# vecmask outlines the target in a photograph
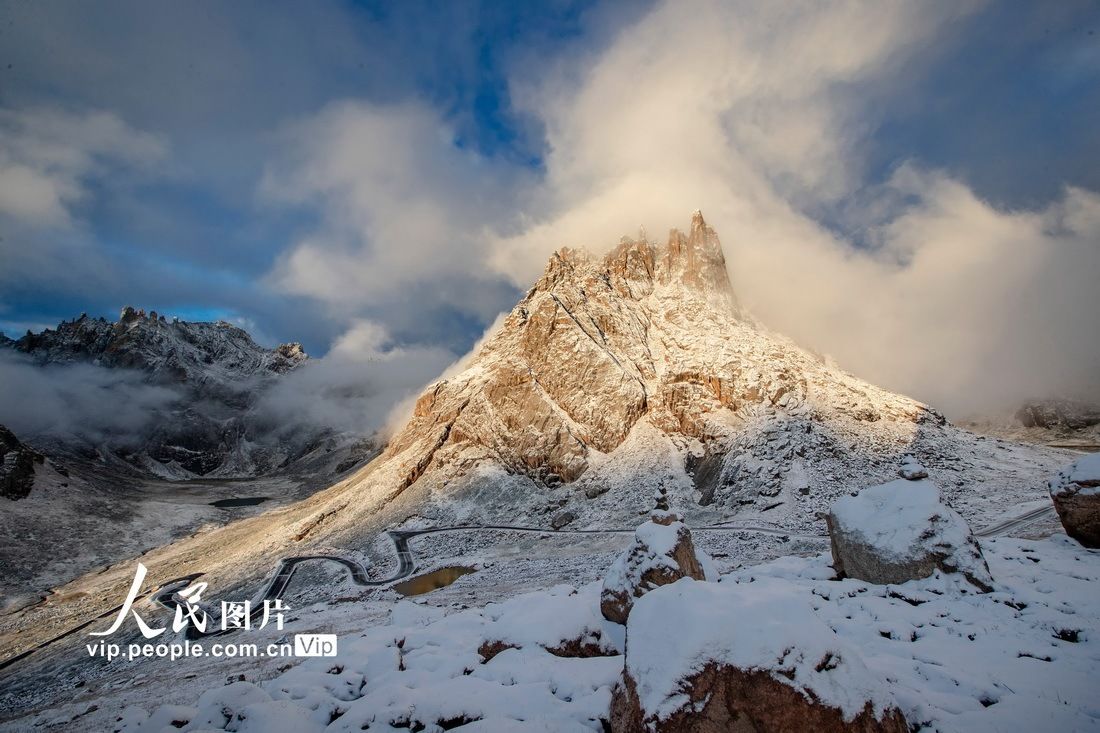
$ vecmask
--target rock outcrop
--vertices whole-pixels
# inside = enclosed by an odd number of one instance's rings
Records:
[[[637,528],[633,545],[615,560],[604,580],[600,606],[604,619],[625,625],[636,599],[656,588],[686,577],[698,580],[714,579],[716,575],[708,556],[694,547],[690,531],[677,515],[669,511],[657,509],[652,515],[650,520]]]
[[[1100,549],[1100,453],[1095,453],[1082,458],[1059,473],[1057,477],[1049,482],[1049,491],[1059,517],[1065,530],[1068,535],[1087,547]]]
[[[898,583],[927,577],[937,570],[961,574],[982,592],[992,591],[992,579],[981,551],[964,519],[942,502],[939,490],[933,483],[923,478],[901,479],[863,490],[857,496],[843,498],[833,504],[827,517],[834,567],[839,577],[850,577],[877,584]],[[926,475],[922,468],[911,463],[902,469],[913,477]]]
[[[907,480],[913,481],[928,478],[928,471],[911,456],[906,456],[898,472],[901,477]]]
[[[658,589],[638,601],[627,625],[625,665],[622,682],[614,689],[611,711],[611,729],[616,733],[674,733],[723,731],[904,733],[908,728],[903,716],[855,649],[849,647],[818,617],[804,599],[788,587],[763,578],[751,584],[730,586],[684,580]]]
[[[1065,399],[1050,399],[1048,400],[1034,400],[1023,404],[1016,413],[1016,419],[1026,428],[1036,427],[1050,429],[1059,429],[1078,430],[1100,424],[1100,405]]]
[[[12,500],[22,499],[29,495],[34,485],[35,470],[34,465],[44,463],[44,456],[22,444],[10,430],[0,424],[0,497]]]

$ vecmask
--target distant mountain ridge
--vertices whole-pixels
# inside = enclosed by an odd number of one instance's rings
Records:
[[[80,362],[88,362],[112,368],[130,368],[146,372],[154,382],[164,383],[209,382],[215,374],[233,382],[267,374],[285,374],[309,359],[299,343],[286,343],[269,350],[259,346],[245,330],[223,321],[206,322],[169,321],[162,315],[125,306],[117,322],[112,323],[103,318],[90,318],[86,314],[37,334],[29,332],[21,338],[0,343],[27,355],[40,365]]]
[[[186,322],[126,306],[116,322],[84,315],[39,333],[28,333],[18,339],[1,339],[0,347],[45,370],[83,363],[133,376],[142,383],[167,389],[173,397],[158,414],[151,417],[148,428],[138,433],[88,437],[83,435],[37,436],[47,447],[122,466],[164,478],[183,479],[197,476],[242,477],[271,472],[315,448],[327,436],[325,426],[307,425],[296,426],[272,425],[253,410],[264,391],[277,381],[310,361],[299,343],[282,344],[270,349],[259,346],[245,330],[226,322]]]

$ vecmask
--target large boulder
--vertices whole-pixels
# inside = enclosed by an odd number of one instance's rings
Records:
[[[877,584],[898,583],[929,577],[935,570],[961,574],[982,592],[992,591],[992,579],[982,553],[965,520],[942,502],[938,487],[929,480],[898,480],[865,489],[856,496],[843,498],[834,503],[827,517],[834,566],[839,576],[854,578]]]
[[[701,580],[715,579],[717,575],[708,556],[694,547],[690,531],[677,515],[669,511],[659,509],[653,512],[650,520],[637,528],[633,545],[615,560],[607,574],[601,595],[601,612],[605,618],[616,623],[625,624],[635,600],[654,588],[671,583],[685,577]]]
[[[1037,427],[1041,428],[1078,430],[1100,424],[1100,405],[1064,399],[1032,400],[1024,404],[1016,413],[1016,417],[1025,428]]]
[[[637,601],[628,621],[623,679],[613,692],[610,728],[617,733],[655,731],[659,733],[714,732],[723,731],[903,733],[909,729],[883,683],[816,613],[802,594],[778,580],[759,579],[749,585],[703,583],[685,579],[652,592]]]
[[[0,424],[0,497],[15,500],[25,498],[30,492],[34,483],[34,465],[44,463],[44,457],[37,452],[23,445],[12,432]]]
[[[1079,460],[1060,472],[1057,477],[1048,484],[1051,497],[1060,519],[1068,535],[1087,547],[1100,548],[1100,453],[1093,453]]]

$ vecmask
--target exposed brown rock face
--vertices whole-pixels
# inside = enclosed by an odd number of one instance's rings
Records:
[[[497,640],[486,640],[478,647],[478,653],[482,660],[482,664],[486,664],[502,652],[508,649],[514,649],[519,647],[517,645]]]
[[[22,499],[29,495],[34,483],[34,465],[44,463],[44,456],[22,444],[10,430],[0,424],[0,496],[12,500]]]
[[[418,399],[412,421],[391,442],[384,457],[404,463],[398,491],[414,482],[433,464],[471,465],[489,459],[538,479],[553,475],[568,483],[586,471],[590,451],[610,452],[620,444],[643,415],[663,430],[703,438],[721,433],[728,415],[746,403],[799,404],[808,392],[804,376],[766,358],[748,358],[730,325],[755,330],[743,317],[730,286],[721,245],[713,229],[696,212],[688,234],[673,229],[665,245],[627,239],[602,259],[567,247],[553,255],[543,275],[474,358],[475,368],[434,384]]]
[[[634,680],[628,675],[615,690],[611,707],[611,728],[614,733],[638,733],[654,731],[661,733],[806,733],[906,733],[909,729],[901,712],[893,708],[876,717],[870,702],[853,720],[845,720],[841,711],[807,695],[768,673],[709,664],[700,672],[684,682],[683,689],[690,702],[665,719],[646,719],[639,701]]]
[[[1086,547],[1100,548],[1100,454],[1092,454],[1066,468],[1049,484],[1050,494],[1055,507],[1066,533]]]
[[[657,510],[649,521],[638,528],[633,545],[620,556],[609,570],[601,595],[601,613],[607,620],[621,624],[626,623],[635,600],[651,590],[687,577],[699,580],[706,580],[705,561],[694,547],[690,531],[674,513]]]
[[[1077,540],[1086,547],[1095,548],[1100,548],[1100,494],[1096,493],[1085,495],[1075,493],[1055,496],[1053,498],[1056,510],[1067,534]]]

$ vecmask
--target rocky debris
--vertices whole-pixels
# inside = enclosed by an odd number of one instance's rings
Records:
[[[0,424],[0,497],[12,500],[22,499],[29,495],[34,485],[34,465],[44,463],[44,456],[22,444],[12,432],[4,426]]]
[[[585,490],[585,496],[589,499],[595,499],[604,494],[611,488],[608,484],[601,482],[590,484]]]
[[[570,511],[563,511],[553,516],[551,520],[551,527],[555,530],[559,530],[570,524],[576,520],[576,514]]]
[[[715,454],[707,453],[700,456],[692,454],[687,455],[685,470],[692,479],[694,487],[699,493],[698,503],[702,506],[707,506],[714,503],[716,493],[723,489],[728,490],[732,489],[738,473],[738,467],[734,463],[727,472],[726,456],[722,454]]]
[[[650,520],[637,528],[633,545],[615,560],[604,580],[600,606],[604,619],[623,625],[627,620],[635,600],[653,589],[687,577],[699,580],[714,579],[716,575],[709,557],[694,547],[690,531],[677,515],[669,511],[659,509],[653,512]]]
[[[1100,405],[1065,399],[1032,400],[1021,406],[1016,415],[1016,419],[1026,428],[1036,427],[1050,429],[1059,429],[1078,430],[1100,424]]]
[[[686,579],[658,589],[638,600],[627,624],[625,664],[622,682],[614,689],[611,707],[611,729],[617,733],[709,731],[790,731],[905,733],[909,729],[897,706],[854,648],[847,646],[798,593],[776,581],[764,578],[748,584],[699,583]]]
[[[498,654],[509,649],[516,649],[520,647],[516,644],[509,643],[496,639],[483,641],[479,646],[477,652],[481,659],[481,664],[486,664],[494,659]]]
[[[900,479],[865,489],[856,496],[842,498],[833,504],[827,517],[834,567],[839,577],[850,577],[878,584],[899,583],[931,576],[936,570],[961,574],[982,592],[991,592],[993,582],[981,551],[964,519],[942,502],[938,486],[925,479]]]
[[[1077,461],[1060,472],[1048,485],[1051,497],[1064,529],[1068,535],[1087,547],[1100,548],[1100,453],[1093,453]]]

